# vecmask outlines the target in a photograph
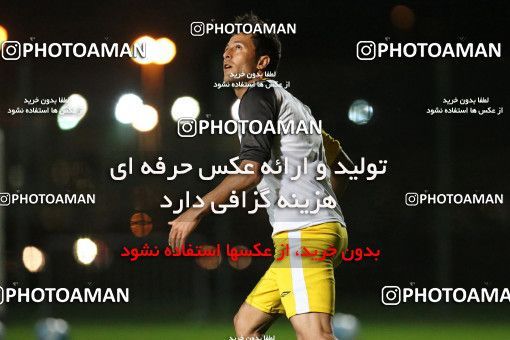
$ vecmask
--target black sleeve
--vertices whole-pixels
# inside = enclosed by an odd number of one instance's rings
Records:
[[[271,148],[274,135],[269,132],[265,134],[263,132],[268,120],[276,123],[278,115],[278,108],[276,96],[273,88],[255,87],[249,89],[244,95],[241,100],[239,108],[239,119],[248,121],[257,120],[261,122],[262,130],[260,134],[251,134],[247,124],[244,132],[241,136],[241,147],[239,160],[249,160],[261,163],[268,161],[271,157]]]

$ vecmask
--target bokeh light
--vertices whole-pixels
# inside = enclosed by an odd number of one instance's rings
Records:
[[[367,101],[362,99],[358,99],[353,102],[349,108],[348,117],[351,121],[358,125],[362,125],[366,124],[370,121],[373,116],[373,108]]]
[[[155,41],[155,50],[153,56],[152,62],[161,65],[169,63],[172,61],[176,54],[176,47],[175,43],[171,40],[167,38],[161,38]]]
[[[132,57],[133,61],[142,65],[145,65],[153,63],[156,64],[161,65],[170,63],[174,58],[176,54],[176,47],[175,43],[171,40],[167,38],[160,38],[156,40],[150,36],[146,35],[139,38],[134,41],[132,47],[134,51],[135,47],[133,46],[141,46],[145,45],[145,48],[140,48],[145,51],[145,56],[135,55]]]
[[[248,256],[239,256],[235,262],[230,256],[228,259],[229,264],[234,268],[240,270],[246,269],[251,263],[252,261],[252,257]],[[231,249],[235,249],[239,252],[241,250],[245,251],[249,249],[245,246],[239,245],[241,246],[236,246]]]
[[[94,261],[96,257],[98,252],[98,248],[95,242],[88,238],[79,238],[74,244],[74,254],[77,261],[82,264],[86,265],[90,265]]]
[[[57,119],[57,123],[60,129],[63,130],[70,130],[74,128],[78,125],[79,121],[79,120],[74,117],[71,117],[62,115],[58,115]]]
[[[135,94],[129,93],[130,94],[125,94],[120,97],[116,105],[115,110],[115,116],[116,120],[123,124],[131,124],[133,121],[136,114],[142,111],[143,107],[143,102],[141,98]]]
[[[38,340],[69,340],[69,325],[66,321],[62,319],[52,318],[46,318],[38,321],[35,326],[35,330]]]
[[[4,41],[8,40],[8,33],[6,29],[2,26],[0,24],[0,43],[1,45]]]
[[[43,269],[46,262],[44,253],[41,250],[34,246],[27,246],[23,249],[22,256],[22,260],[25,267],[29,272],[39,272]]]
[[[145,52],[146,52],[145,56],[135,55],[132,58],[136,63],[144,65],[151,63],[153,58],[152,54],[154,50],[155,41],[152,37],[148,36],[142,36],[134,41],[132,45],[136,45],[140,46],[145,45]]]
[[[396,5],[391,11],[390,17],[393,25],[399,29],[404,30],[410,30],[414,26],[415,18],[414,12],[408,7],[404,5]]]
[[[196,260],[197,265],[202,268],[208,270],[213,270],[217,268],[220,264],[222,260],[221,254],[218,255],[220,256],[205,256],[197,257]],[[206,251],[213,251],[217,248],[216,247],[211,245],[202,245],[202,250]]]
[[[158,123],[159,119],[157,110],[153,107],[149,105],[143,105],[140,111],[135,114],[132,125],[135,129],[141,132],[147,132],[153,129]]]
[[[354,315],[338,313],[333,316],[333,320],[332,320],[334,335],[340,339],[353,340],[358,338],[360,328],[360,324],[358,320]]]
[[[177,122],[180,118],[190,118],[195,119],[199,116],[200,112],[200,106],[198,101],[192,97],[188,96],[184,96],[176,99],[173,104],[171,108],[171,116],[173,120]]]
[[[72,129],[77,126],[88,110],[88,104],[86,99],[82,95],[78,94],[73,94],[68,97],[66,102],[62,106],[59,110],[57,117],[57,124],[61,130],[68,130]]]

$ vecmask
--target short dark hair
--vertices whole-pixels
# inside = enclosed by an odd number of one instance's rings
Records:
[[[272,72],[277,70],[280,61],[281,55],[281,44],[279,39],[277,35],[273,33],[269,34],[252,33],[252,40],[254,44],[255,48],[255,52],[257,60],[261,57],[259,56],[267,55],[271,58],[266,70]],[[248,13],[241,16],[235,17],[235,23],[264,26],[262,25],[267,24],[253,13]]]

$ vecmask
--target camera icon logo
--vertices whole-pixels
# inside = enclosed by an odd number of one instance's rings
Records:
[[[0,193],[0,206],[9,206],[11,202],[10,194],[8,193]]]
[[[3,59],[6,60],[16,60],[20,59],[21,55],[21,44],[17,41],[4,41],[1,46],[1,54]]]
[[[188,138],[196,136],[197,132],[197,123],[195,119],[191,118],[180,118],[177,123],[177,131],[179,136]]]
[[[400,287],[396,286],[386,286],[382,288],[381,293],[381,300],[384,305],[396,305],[400,304],[401,300],[401,291]]]
[[[357,44],[357,58],[360,60],[371,60],[375,59],[376,55],[376,46],[375,42],[371,41],[359,41]]]
[[[408,206],[417,206],[418,204],[418,193],[406,193],[405,198],[405,204]]]
[[[202,22],[192,22],[190,26],[190,32],[192,36],[203,36],[205,33],[205,24]]]

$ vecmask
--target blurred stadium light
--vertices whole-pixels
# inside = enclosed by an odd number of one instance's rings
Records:
[[[0,44],[7,40],[8,40],[8,33],[6,29],[2,26],[0,24]]]
[[[404,30],[410,30],[414,26],[415,18],[414,12],[408,7],[404,5],[396,5],[391,11],[390,16],[392,24],[399,29]]]
[[[85,115],[88,109],[87,101],[84,97],[79,94],[71,94],[67,99],[66,103],[64,103],[60,109],[57,117],[57,121],[58,125],[61,130],[68,130],[72,129],[78,125],[78,124]]]
[[[63,130],[68,130],[72,129],[78,125],[79,120],[76,119],[72,117],[69,117],[62,115],[59,114],[57,118],[57,122],[60,129]]]
[[[39,320],[36,324],[35,328],[37,340],[69,340],[69,326],[67,322],[63,319],[49,318]]]
[[[139,64],[144,65],[151,63],[152,59],[152,55],[151,55],[153,48],[152,46],[155,44],[155,40],[152,37],[148,36],[143,36],[139,38],[138,38],[133,42],[133,46],[137,46],[136,45],[140,46],[145,45],[145,50],[146,54],[145,57],[141,56],[136,56],[132,58],[135,62]]]
[[[356,339],[359,332],[360,325],[358,320],[354,315],[340,313],[336,313],[333,318],[333,329],[334,335],[340,339],[345,340],[352,340]]]
[[[95,259],[98,252],[98,248],[95,242],[88,238],[79,238],[74,245],[74,254],[77,261],[82,264],[86,265],[90,265]]]
[[[171,108],[171,116],[173,120],[177,122],[180,118],[190,118],[195,119],[199,116],[200,112],[200,106],[198,101],[192,97],[188,96],[183,96],[185,97],[180,97],[175,100]]]
[[[115,117],[120,123],[125,124],[130,124],[133,122],[135,115],[142,110],[143,106],[143,102],[141,98],[135,94],[129,93],[130,94],[125,94],[120,97],[116,105],[115,110]]]
[[[203,269],[209,270],[213,270],[219,267],[220,263],[221,265],[222,257],[220,253],[219,256],[200,256],[196,258],[196,261],[197,265]],[[203,251],[212,250],[213,252],[216,248],[217,247],[211,245],[203,245],[202,248]]]
[[[366,124],[370,121],[373,116],[373,108],[367,101],[362,99],[354,100],[349,109],[348,116],[349,120],[353,122],[358,125],[362,125]]]
[[[22,256],[22,260],[25,267],[29,272],[38,272],[45,268],[44,267],[46,262],[45,255],[41,250],[34,246],[27,246],[23,249]]]
[[[152,63],[160,65],[168,64],[172,61],[176,54],[176,47],[175,43],[171,40],[167,38],[160,38],[156,40],[151,37],[146,35],[139,38],[134,41],[132,46],[141,46],[145,45],[144,49],[141,50],[145,50],[145,56],[134,55],[132,59],[137,63],[143,65],[151,64]]]
[[[143,105],[140,111],[138,111],[133,120],[132,125],[135,129],[141,132],[146,132],[152,130],[158,123],[159,119],[157,110],[153,107],[149,105]]]
[[[238,270],[243,270],[250,266],[252,262],[252,257],[250,256],[239,256],[237,260],[235,261],[231,258],[229,257],[228,261],[231,267],[232,267]],[[247,251],[248,247],[241,245],[233,247],[233,249],[235,249],[238,251]]]
[[[161,38],[155,41],[156,47],[152,61],[158,65],[162,65],[170,63],[176,55],[176,48],[175,43],[171,40],[167,38]]]

